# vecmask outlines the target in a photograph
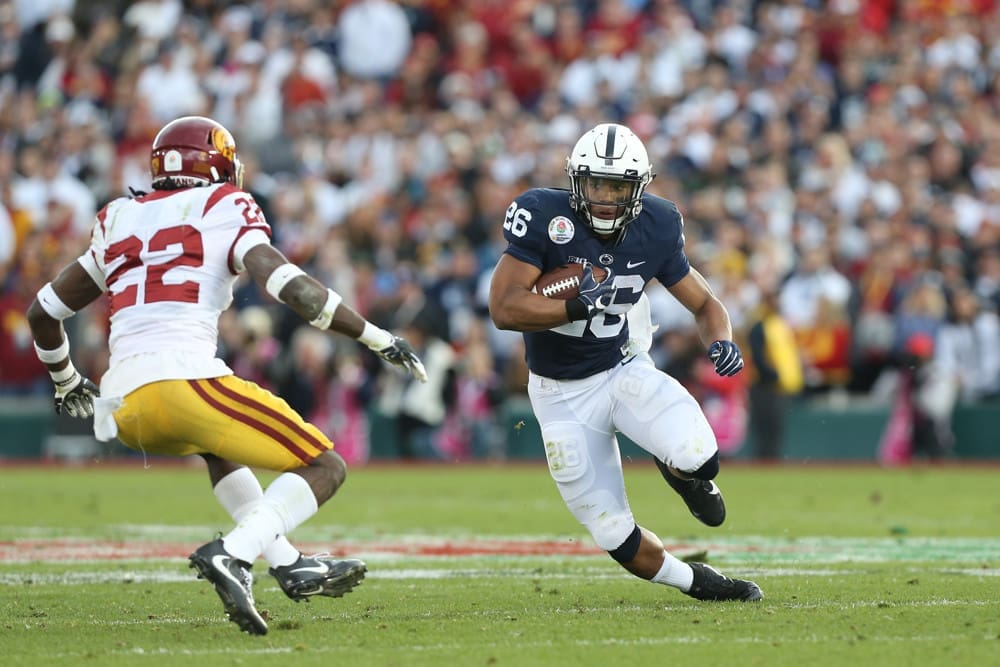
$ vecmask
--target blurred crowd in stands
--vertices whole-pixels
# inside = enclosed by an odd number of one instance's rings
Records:
[[[95,212],[113,198],[147,188],[150,140],[164,123],[182,114],[210,115],[233,131],[248,171],[247,186],[266,212],[278,248],[332,286],[375,322],[403,333],[419,348],[432,382],[414,387],[354,344],[312,330],[245,281],[220,324],[223,356],[239,374],[276,390],[330,435],[349,462],[366,460],[368,413],[374,409],[397,418],[403,456],[443,458],[502,457],[505,437],[499,418],[503,405],[526,392],[520,335],[494,329],[485,310],[490,271],[504,248],[500,225],[512,197],[530,186],[566,187],[565,156],[580,134],[601,121],[626,123],[645,141],[658,174],[649,190],[677,202],[685,217],[688,254],[729,308],[738,340],[753,362],[747,373],[721,383],[712,373],[689,316],[658,285],[649,291],[658,329],[653,358],[701,398],[727,453],[746,439],[751,385],[776,395],[889,401],[902,387],[925,388],[944,426],[956,402],[996,400],[1000,390],[1000,15],[995,0],[262,0],[241,6],[214,0],[116,2],[0,0],[0,395],[49,395],[50,378],[34,355],[23,310],[55,269],[85,249]],[[76,365],[97,379],[106,367],[107,311],[97,304],[68,322]]]

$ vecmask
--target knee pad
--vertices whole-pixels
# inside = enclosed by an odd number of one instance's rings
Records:
[[[623,543],[615,549],[608,551],[609,555],[620,564],[624,564],[630,562],[635,559],[637,553],[641,542],[641,533],[640,528],[636,525],[633,530]]]
[[[546,426],[542,431],[546,457],[551,476],[557,483],[566,484],[576,482],[587,476],[591,466],[587,449],[587,435],[582,425],[568,422],[558,422]]]
[[[695,471],[688,473],[695,478],[708,481],[714,479],[718,474],[720,469],[719,454],[717,450],[709,460]]]

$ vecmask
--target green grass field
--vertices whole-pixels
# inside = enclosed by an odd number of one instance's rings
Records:
[[[255,566],[257,603],[269,615],[270,634],[251,638],[225,620],[216,594],[187,567],[186,554],[229,526],[201,468],[153,461],[148,468],[102,464],[84,468],[10,467],[0,469],[0,658],[2,665],[249,665],[266,664],[378,666],[439,665],[810,665],[1000,665],[1000,470],[994,466],[885,470],[872,467],[725,467],[718,480],[726,496],[730,516],[723,527],[711,530],[694,520],[650,464],[625,467],[630,501],[637,518],[682,557],[702,552],[725,573],[757,580],[766,596],[760,604],[697,602],[672,589],[633,579],[595,547],[565,509],[542,463],[503,467],[372,467],[354,469],[341,492],[290,537],[307,552],[326,551],[363,557],[370,567],[366,581],[347,597],[296,604],[286,599],[260,563]]]

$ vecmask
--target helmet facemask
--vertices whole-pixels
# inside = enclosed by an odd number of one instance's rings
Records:
[[[571,205],[579,217],[596,233],[603,236],[617,233],[638,216],[642,209],[642,196],[646,187],[654,176],[645,148],[640,140],[625,126],[613,124],[602,124],[589,131],[577,143],[567,161],[566,169],[571,185]]]
[[[237,188],[243,189],[244,183],[244,175],[245,169],[241,160],[234,155],[232,162],[233,162],[234,171],[231,183],[232,182]]]
[[[574,191],[577,203],[577,212],[589,221],[589,225],[598,233],[604,235],[613,233],[635,218],[641,210],[641,193],[644,188],[638,180],[589,174],[576,174],[574,180]]]

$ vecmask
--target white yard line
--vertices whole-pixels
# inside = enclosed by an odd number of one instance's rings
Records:
[[[581,647],[630,646],[661,646],[703,644],[721,645],[728,644],[743,645],[766,644],[818,644],[841,638],[840,634],[791,637],[778,635],[758,636],[727,636],[714,633],[697,635],[588,640],[584,639],[561,641],[559,646],[570,645]],[[112,651],[107,654],[124,657],[135,656],[174,656],[183,657],[206,656],[224,656],[228,659],[244,656],[294,654],[299,650],[294,647],[263,647],[257,648],[228,646],[220,649],[187,649],[173,650],[164,648],[150,649],[136,648],[124,651]],[[949,634],[927,635],[904,634],[900,635],[864,635],[864,642],[884,644],[941,643],[951,642],[957,644],[967,643],[970,639],[969,635]],[[383,650],[430,653],[478,650],[495,650],[509,647],[508,643],[495,642],[469,643],[410,644],[393,648],[387,646]],[[343,648],[335,646],[309,645],[308,654],[341,653]],[[551,648],[557,645],[551,641],[518,642],[518,648]],[[80,654],[70,653],[37,654],[38,659],[78,659]],[[192,619],[175,619],[179,623],[190,623]],[[982,641],[994,641],[993,636],[983,636]]]

